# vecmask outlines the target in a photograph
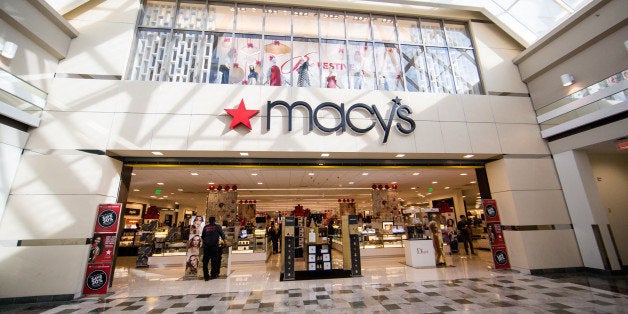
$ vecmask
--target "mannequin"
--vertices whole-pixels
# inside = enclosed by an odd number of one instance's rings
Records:
[[[305,60],[302,56],[301,61],[302,63],[298,70],[298,75],[297,86],[302,87],[308,87],[312,85],[310,85],[309,70],[309,64],[307,60]]]
[[[336,76],[332,69],[331,70],[330,68],[329,73],[326,79],[326,87],[329,88],[339,88],[336,78]]]
[[[267,75],[267,81],[270,86],[280,86],[282,85],[282,81],[280,68],[276,65],[276,61],[274,56],[271,55],[270,58],[271,67],[270,68]]]
[[[216,83],[223,84],[227,84],[229,83],[229,79],[230,69],[226,64],[221,64],[219,67],[219,74],[217,77]]]
[[[247,76],[248,84],[251,85],[257,85],[258,78],[258,74],[255,70],[255,66],[251,65],[249,67],[249,75]]]

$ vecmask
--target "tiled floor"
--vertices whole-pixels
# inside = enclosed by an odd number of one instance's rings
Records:
[[[621,294],[559,280],[522,274],[515,271],[497,271],[490,269],[490,256],[485,251],[476,256],[447,256],[448,267],[440,268],[418,269],[405,266],[403,257],[371,258],[362,260],[363,277],[327,280],[291,281],[279,282],[278,255],[273,256],[267,264],[234,265],[228,278],[208,281],[197,280],[187,281],[181,279],[183,272],[183,267],[147,268],[136,268],[123,265],[133,265],[133,259],[120,258],[116,272],[116,278],[110,294],[105,297],[87,297],[71,302],[0,307],[0,311],[32,313],[87,313],[91,312],[132,313],[171,313],[214,312],[252,313],[259,312],[323,313],[364,313],[383,312],[416,313],[457,312],[503,313],[627,313],[628,296]]]

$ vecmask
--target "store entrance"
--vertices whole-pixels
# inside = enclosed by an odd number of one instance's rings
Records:
[[[342,264],[342,246],[341,217],[346,214],[356,214],[359,218],[360,253],[364,258],[404,256],[404,244],[409,230],[417,226],[429,234],[427,226],[429,216],[424,213],[430,210],[439,212],[439,226],[446,247],[451,242],[459,215],[467,215],[474,223],[473,239],[476,249],[489,248],[479,201],[481,195],[476,172],[485,170],[480,166],[437,167],[415,166],[339,166],[331,167],[281,166],[157,165],[128,165],[131,170],[128,193],[122,219],[124,226],[118,247],[118,261],[130,267],[178,268],[170,274],[177,278],[203,275],[201,269],[194,270],[190,263],[199,263],[191,256],[198,255],[197,236],[211,215],[215,217],[227,236],[225,246],[230,249],[227,268],[221,273],[226,276],[232,265],[261,264],[273,268],[279,267],[281,230],[284,217],[296,217],[295,244],[295,267],[306,271],[310,267],[307,261],[311,230],[317,230],[313,240],[319,245],[326,244],[331,256],[321,256],[320,266],[334,268]],[[273,244],[276,240],[277,246],[276,255]]]

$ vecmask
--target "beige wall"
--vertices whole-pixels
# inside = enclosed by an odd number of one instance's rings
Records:
[[[500,160],[488,163],[486,167],[492,197],[497,201],[501,223],[508,226],[527,226],[570,225],[571,221],[552,159],[548,157],[534,158],[517,158],[507,157]],[[512,266],[518,269],[526,271],[540,269],[579,267],[583,266],[574,232],[571,228],[558,230],[505,231],[505,238]]]
[[[628,263],[628,243],[624,240],[628,238],[628,196],[625,192],[628,185],[628,160],[626,154],[593,154],[588,154],[591,165],[595,181],[607,214],[621,260],[624,266]]]
[[[515,61],[519,68],[523,79],[528,85],[535,108],[544,106],[565,96],[628,68],[628,58],[624,42],[628,36],[628,29],[626,25],[626,12],[628,12],[628,2],[623,0],[603,1],[596,0],[592,4],[594,10],[587,12],[580,12],[564,23],[565,27],[559,31],[555,31],[524,51]],[[566,73],[572,74],[576,82],[573,86],[563,87],[559,76]]]

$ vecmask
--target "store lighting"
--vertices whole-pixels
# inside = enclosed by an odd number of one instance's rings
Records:
[[[257,176],[259,174],[255,173],[250,174],[253,176]]]
[[[471,158],[475,156],[472,154],[467,154],[469,155],[464,155],[463,158]]]
[[[194,176],[198,176],[199,174],[195,172],[192,172],[191,175]]]
[[[354,183],[355,182],[350,182],[347,184],[353,185]]]
[[[132,190],[135,192],[139,192],[141,190],[137,189]]]
[[[467,173],[462,173],[459,175],[463,176],[467,176]]]
[[[417,188],[415,187],[411,187],[411,190],[415,190]]]
[[[314,173],[311,172],[307,174],[310,176],[314,176]]]
[[[184,190],[180,188],[179,187],[178,191],[181,192]]]
[[[264,183],[261,182],[257,182],[258,185],[262,185]]]
[[[328,157],[331,155],[328,153],[323,153],[322,152],[321,157]]]
[[[240,156],[249,156],[249,153],[245,152],[240,152]]]
[[[450,189],[450,187],[448,186],[443,189]]]
[[[212,182],[207,183],[210,185],[214,185],[216,183]]]
[[[12,59],[15,57],[18,47],[18,45],[12,42],[6,41],[5,41],[3,45],[0,45],[0,54],[4,57],[8,59]]]
[[[432,184],[437,184],[439,182],[436,181],[432,181]]]
[[[563,86],[569,86],[573,84],[574,82],[574,77],[570,74],[563,74],[560,76],[561,80]]]
[[[472,181],[469,183],[473,184],[477,183],[477,181]]]
[[[131,173],[131,175],[135,176],[136,174],[135,173]]]
[[[157,185],[164,185],[164,183],[162,182],[158,182]]]
[[[369,174],[365,172],[366,173],[362,173],[363,176],[367,176]]]
[[[417,176],[421,173],[416,172],[416,173],[411,174],[414,176]]]

